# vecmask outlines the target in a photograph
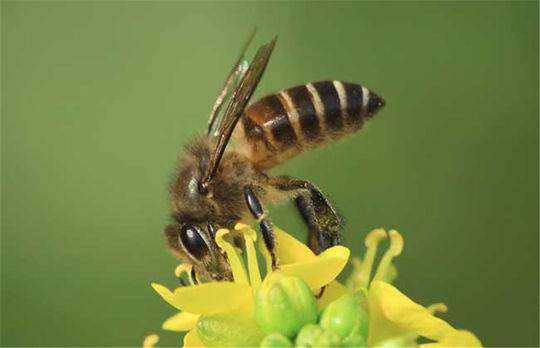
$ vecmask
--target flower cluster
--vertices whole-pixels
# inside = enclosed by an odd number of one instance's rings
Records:
[[[302,243],[275,226],[276,240],[276,255],[279,261],[279,269],[271,271],[271,259],[255,231],[245,224],[237,224],[234,233],[242,234],[245,244],[242,251],[231,243],[231,231],[224,229],[219,230],[216,235],[217,244],[227,256],[234,278],[234,282],[214,282],[195,285],[190,277],[191,265],[181,264],[175,271],[177,276],[187,275],[190,285],[177,288],[173,291],[157,283],[151,285],[166,302],[181,311],[163,323],[163,329],[175,331],[187,331],[184,340],[184,347],[219,346],[306,347],[416,347],[418,337],[424,337],[433,342],[421,344],[422,348],[441,346],[481,346],[479,340],[470,331],[458,330],[433,314],[446,311],[445,304],[435,304],[426,308],[412,301],[390,283],[398,274],[392,260],[403,250],[403,239],[397,231],[373,230],[365,239],[366,251],[362,259],[352,258],[354,270],[345,285],[335,280],[349,260],[350,250],[342,246],[336,246],[316,255]],[[374,267],[378,244],[388,236],[391,245],[379,261],[378,267]],[[264,256],[267,273],[262,278],[257,254]],[[157,337],[151,335],[145,344],[150,345],[157,343]]]

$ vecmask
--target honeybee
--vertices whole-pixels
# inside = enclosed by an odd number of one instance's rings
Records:
[[[265,97],[248,106],[249,101],[266,68],[276,42],[276,38],[260,47],[250,64],[244,58],[246,50],[253,36],[251,35],[228,76],[211,112],[205,136],[197,137],[185,147],[185,152],[170,185],[170,200],[173,223],[164,228],[168,244],[183,260],[193,265],[192,277],[198,282],[232,280],[232,274],[225,255],[219,249],[214,238],[218,228],[233,228],[238,221],[256,219],[266,247],[272,258],[272,268],[279,265],[274,252],[275,242],[271,224],[268,219],[265,206],[293,198],[308,229],[308,246],[317,253],[340,243],[341,219],[327,197],[311,182],[283,176],[270,176],[266,171],[306,151],[336,140],[360,129],[385,103],[381,97],[362,85],[340,81],[319,81],[293,87]],[[232,138],[235,147],[228,146]]]

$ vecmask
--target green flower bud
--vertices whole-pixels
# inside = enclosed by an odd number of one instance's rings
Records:
[[[197,334],[203,343],[208,347],[217,346],[257,346],[262,339],[263,335],[258,326],[252,321],[246,321],[238,318],[238,315],[230,314],[218,314],[216,315],[204,316],[200,318],[196,325]]]
[[[314,342],[313,346],[318,348],[331,347],[341,347],[341,340],[339,336],[333,332],[324,330],[322,334],[317,337]]]
[[[412,334],[407,334],[391,338],[381,341],[374,345],[374,348],[416,348],[419,346],[416,342],[416,335]]]
[[[281,276],[269,281],[268,284],[264,284],[256,290],[254,295],[256,320],[264,333],[268,334],[277,332],[289,338],[293,338],[304,325],[316,323],[318,315],[317,303],[313,294],[305,282],[301,279],[297,277],[289,277]]]
[[[352,336],[360,336],[365,339],[367,337],[368,327],[368,316],[367,312],[356,297],[349,294],[341,297],[329,304],[322,314],[320,321],[320,325],[324,330],[333,332],[338,335],[342,340]]]
[[[323,333],[323,329],[318,325],[310,324],[312,325],[307,325],[302,328],[298,334],[295,341],[297,347],[305,348],[312,347],[315,341],[315,339]]]
[[[293,347],[293,345],[291,341],[286,337],[278,333],[274,333],[269,335],[268,335],[261,341],[260,346],[262,348],[287,347]]]
[[[320,326],[316,325],[305,325],[301,330],[297,336],[296,341],[296,347],[305,348],[318,347],[316,348],[331,347],[341,347],[341,341],[338,335],[330,331],[323,330]]]
[[[349,336],[342,340],[342,343],[344,347],[358,347],[362,348],[367,347],[367,343],[365,338],[360,335],[356,335],[352,334],[354,335]]]

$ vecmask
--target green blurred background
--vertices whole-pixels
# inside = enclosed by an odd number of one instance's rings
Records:
[[[339,79],[360,82],[384,95],[388,105],[367,129],[343,141],[305,155],[276,170],[313,181],[329,194],[347,221],[346,242],[358,255],[366,232],[375,227],[397,228],[405,235],[406,249],[398,261],[400,276],[396,284],[412,298],[424,304],[443,300],[451,309],[444,317],[457,327],[471,329],[489,346],[538,346],[538,2],[516,2],[210,3],[162,2],[3,2],[1,6],[2,130],[1,343],[5,345],[138,346],[146,334],[158,331],[162,320],[175,312],[150,289],[151,280],[174,285],[172,272],[177,262],[167,253],[161,230],[168,220],[167,183],[182,145],[205,127],[208,112],[244,38],[253,26],[258,26],[257,46],[277,33],[280,42],[255,97],[297,84],[322,79]],[[272,209],[273,222],[303,237],[305,232],[291,204]],[[160,332],[163,344],[179,345],[179,335]]]

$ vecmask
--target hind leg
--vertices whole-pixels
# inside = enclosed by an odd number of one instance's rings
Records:
[[[336,211],[329,201],[317,187],[308,181],[291,179],[284,177],[279,177],[272,180],[272,185],[276,188],[283,191],[295,191],[296,195],[295,201],[298,209],[308,229],[308,245],[314,252],[318,254],[331,247],[341,243],[341,231],[342,223]]]

